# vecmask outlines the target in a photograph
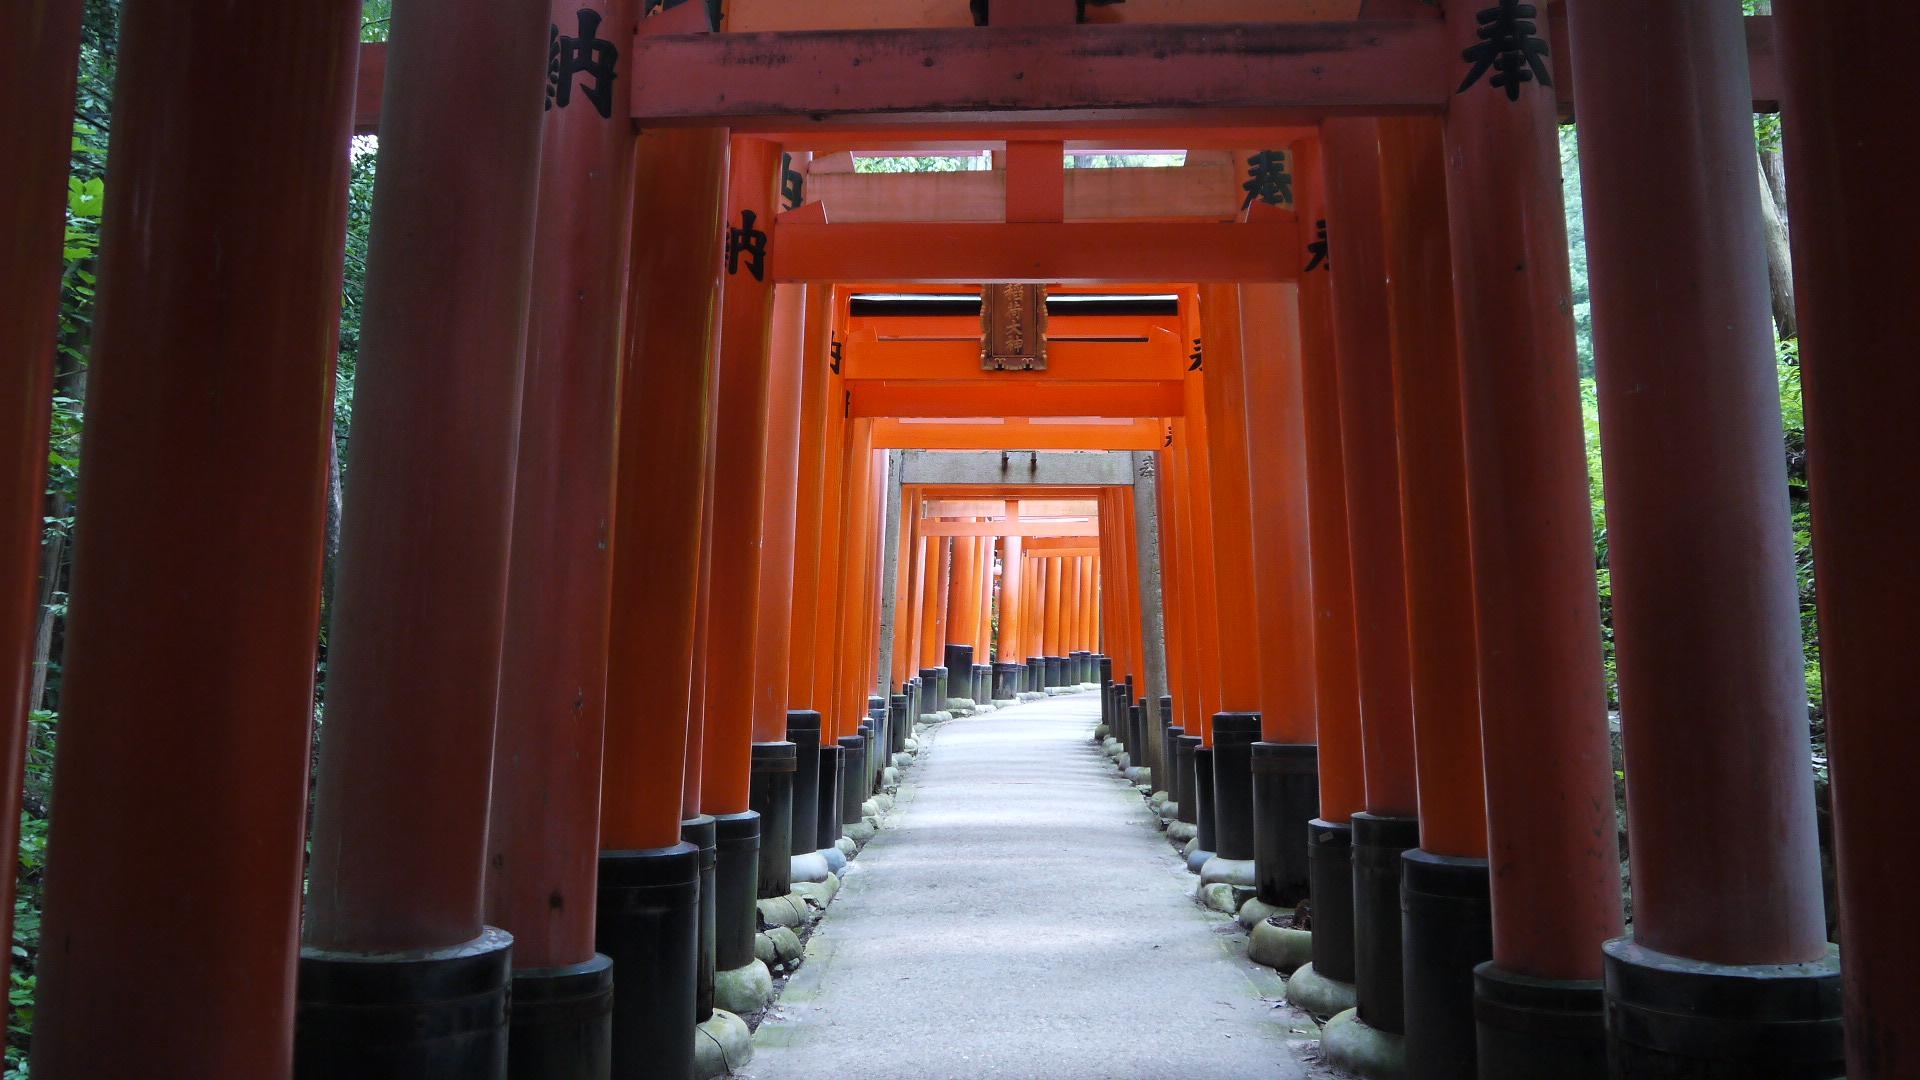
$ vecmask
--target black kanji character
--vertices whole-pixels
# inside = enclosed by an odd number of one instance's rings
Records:
[[[843,356],[842,344],[837,338],[830,341],[830,371],[834,374],[840,374]]]
[[[550,25],[548,80],[546,108],[567,107],[570,103],[576,75],[585,74],[592,79],[591,85],[583,86],[581,92],[603,118],[611,118],[614,102],[613,88],[617,77],[618,49],[613,43],[596,36],[602,17],[598,12],[584,8],[577,12],[578,36],[562,35],[557,25]]]
[[[793,159],[791,153],[783,153],[780,181],[780,198],[783,209],[790,210],[799,207],[804,201],[804,176],[792,167]]]
[[[1553,86],[1546,62],[1549,52],[1549,45],[1538,33],[1536,5],[1515,0],[1499,0],[1497,6],[1482,10],[1477,15],[1479,42],[1463,51],[1462,57],[1473,65],[1457,92],[1463,93],[1472,87],[1490,70],[1496,71],[1490,85],[1505,92],[1510,101],[1518,101],[1522,84],[1534,80],[1544,87]]]
[[[1191,363],[1187,371],[1198,371],[1202,369],[1203,359],[1202,339],[1193,339],[1190,357]]]
[[[1302,273],[1330,266],[1327,224],[1326,219],[1319,219],[1316,223],[1317,235],[1315,240],[1309,244],[1307,249],[1311,257]]]
[[[729,275],[737,274],[742,254],[746,257],[748,271],[756,281],[764,281],[766,252],[769,238],[767,232],[755,228],[756,215],[754,211],[742,209],[741,213],[742,223],[740,227],[730,227],[727,245],[727,268]]]
[[[1288,205],[1293,202],[1292,177],[1287,167],[1286,154],[1282,151],[1262,150],[1247,159],[1248,179],[1241,185],[1247,194],[1242,207],[1243,211],[1250,209],[1256,200],[1272,205]]]

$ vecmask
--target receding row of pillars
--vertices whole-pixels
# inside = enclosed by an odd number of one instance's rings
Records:
[[[673,1075],[699,1002],[703,884],[757,833],[753,762],[772,777],[794,744],[790,848],[801,848],[811,710],[836,783],[876,682],[883,457],[816,368],[832,315],[826,289],[782,299],[754,268],[779,246],[723,257],[722,222],[775,219],[778,147],[701,130],[634,136],[582,102],[542,112],[548,3],[404,5],[392,23],[366,319],[308,856],[304,853],[326,455],[358,3],[196,11],[129,2],[124,13],[54,816],[33,1056],[47,1076],[176,1070],[190,1076],[464,1075],[505,1065],[508,978],[518,1016],[615,993],[611,1068]],[[1443,119],[1335,120],[1295,150],[1301,220],[1330,222],[1328,260],[1293,286],[1206,286],[1199,304],[1208,357],[1158,469],[1168,680],[1181,762],[1260,722],[1250,763],[1316,746],[1317,819],[1281,822],[1253,788],[1254,852],[1270,828],[1307,830],[1318,976],[1356,982],[1361,1022],[1407,1036],[1411,1066],[1495,1075],[1619,1074],[1828,1076],[1840,1071],[1841,973],[1824,931],[1773,365],[1751,158],[1746,40],[1733,7],[1572,0],[1634,885],[1634,936],[1625,938],[1553,101],[1538,85],[1460,93]],[[1899,285],[1913,279],[1898,102],[1920,15],[1882,4],[1867,35],[1808,2],[1779,4],[1846,970],[1846,1067],[1861,1077],[1914,1071],[1914,947],[1900,843],[1915,738],[1902,671],[1920,585],[1905,567],[1916,457],[1892,407],[1915,389]],[[8,399],[6,680],[20,679],[35,530],[61,189],[78,4],[46,2],[9,27],[6,209],[19,220],[4,279],[28,392]],[[794,469],[791,589],[765,584],[773,470]],[[1481,963],[1423,950],[1430,907],[1458,945],[1485,926]],[[1420,1025],[1465,1000],[1478,1030],[1473,1048]],[[789,662],[761,661],[765,610],[786,601]],[[1337,933],[1340,881],[1353,891],[1353,949]],[[421,1015],[450,1024],[431,1053],[410,1033]],[[160,815],[198,829],[187,845],[151,835]],[[826,765],[811,773],[817,843]],[[1447,904],[1393,904],[1396,885]],[[626,26],[635,4],[590,4]],[[5,704],[17,748],[25,695]],[[716,914],[711,946],[740,939]]]

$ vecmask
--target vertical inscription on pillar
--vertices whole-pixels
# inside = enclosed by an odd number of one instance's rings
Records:
[[[993,284],[984,287],[982,298],[982,366],[984,370],[1046,370],[1046,338],[1045,291],[1043,286],[1028,284]]]
[[[1327,221],[1323,218],[1316,221],[1316,239],[1306,246],[1310,257],[1302,272],[1311,272],[1317,269],[1326,269],[1330,267]]]
[[[782,211],[796,209],[804,203],[805,176],[794,168],[792,153],[783,153],[780,177],[779,196]]]
[[[727,271],[729,275],[737,274],[743,260],[750,275],[757,281],[765,282],[765,267],[769,237],[765,231],[756,227],[757,216],[753,210],[743,209],[741,213],[741,226],[730,227],[726,249]]]
[[[1246,194],[1242,207],[1243,212],[1250,209],[1256,201],[1273,206],[1291,207],[1294,203],[1293,182],[1286,151],[1261,150],[1247,158],[1247,178],[1241,185]]]
[[[1523,83],[1536,81],[1543,87],[1553,87],[1547,64],[1549,45],[1538,33],[1536,5],[1515,0],[1499,0],[1498,5],[1477,12],[1478,42],[1463,51],[1462,58],[1470,64],[1470,70],[1456,93],[1465,93],[1492,70],[1491,86],[1504,92],[1510,101],[1518,101]]]
[[[604,119],[612,117],[619,50],[613,42],[600,38],[597,32],[602,20],[600,12],[582,7],[577,13],[577,35],[564,35],[557,24],[550,24],[550,31],[546,109],[565,108],[570,104],[577,79],[584,75],[587,81],[579,87],[580,92]]]

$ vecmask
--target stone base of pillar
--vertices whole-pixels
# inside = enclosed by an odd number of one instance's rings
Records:
[[[820,852],[814,851],[792,856],[789,860],[790,876],[789,890],[795,884],[807,882],[817,883],[826,881],[832,871],[831,866]]]
[[[1255,923],[1250,930],[1248,945],[1248,959],[1286,974],[1296,971],[1310,962],[1312,946],[1312,936],[1310,931],[1279,925],[1264,919]]]
[[[477,1076],[504,1076],[508,1058],[508,1006],[512,935],[489,926],[474,941],[432,952],[368,954],[302,949],[298,965],[295,1073],[305,1080],[349,1080],[353,1078],[444,1080]]]
[[[1203,864],[1199,870],[1202,886],[1219,883],[1250,889],[1255,887],[1255,866],[1251,859],[1230,859],[1217,853]]]
[[[1402,856],[1402,947],[1408,1076],[1417,1080],[1474,1080],[1477,1075],[1473,992],[1475,968],[1493,955],[1488,860],[1440,856],[1415,848]]]
[[[771,971],[761,959],[756,957],[747,964],[732,968],[723,968],[716,973],[715,992],[716,1012],[722,1011],[748,1015],[764,1010],[773,1001],[774,993]],[[563,1074],[555,1074],[555,1080],[559,1080]],[[516,1073],[513,1080],[520,1080]]]
[[[666,1080],[687,1080],[694,1070],[690,1034],[696,1008],[699,922],[700,850],[685,842],[665,848],[602,852],[599,862],[595,947],[612,960],[616,992],[613,1009],[613,1075],[617,1077],[656,1076]]]
[[[1603,983],[1597,980],[1547,980],[1505,971],[1487,961],[1474,969],[1474,999],[1478,1076],[1482,1080],[1529,1080],[1546,1075],[1561,1080],[1606,1080],[1607,1072]]]
[[[1412,818],[1383,816],[1362,812],[1352,817],[1353,896],[1356,988],[1360,1015],[1369,1027],[1397,1035],[1404,1033],[1404,997],[1402,973],[1401,906],[1401,864],[1403,852],[1418,846],[1418,821]]]
[[[1762,1076],[1779,1080],[1824,1080],[1845,1075],[1840,968],[1837,950],[1830,945],[1824,958],[1810,963],[1767,965],[1721,965],[1662,953],[1637,945],[1629,936],[1604,943],[1608,1058],[1613,1076],[1718,1080]]]
[[[682,821],[682,839],[699,850],[699,913],[695,1008],[691,1018],[696,1023],[705,1021],[713,1011],[713,979],[717,969],[716,952],[718,922],[717,841],[716,821],[712,816],[703,814]]]
[[[756,906],[759,895],[758,881],[759,855],[762,841],[760,816],[751,810],[743,813],[720,815],[715,818],[716,848],[715,894],[716,907],[715,963],[717,971],[739,968],[753,961],[753,936],[757,929]]]
[[[1331,1064],[1365,1080],[1399,1080],[1407,1075],[1407,1052],[1402,1035],[1370,1026],[1360,1017],[1358,1009],[1350,1009],[1332,1017],[1322,1031],[1321,1048]]]
[[[1310,892],[1309,908],[1314,945],[1313,966],[1321,976],[1350,986],[1354,981],[1355,961],[1352,853],[1352,829],[1349,823],[1336,823],[1316,818],[1308,823],[1308,845]]]
[[[1208,848],[1200,847],[1200,838],[1196,836],[1188,841],[1183,851],[1188,872],[1198,875],[1206,863],[1215,857],[1216,852]]]
[[[1255,742],[1251,758],[1254,858],[1260,899],[1276,908],[1291,908],[1308,895],[1307,823],[1315,817],[1318,805],[1317,748],[1314,744],[1287,744]]]
[[[613,965],[608,956],[597,954],[590,961],[565,967],[516,971],[512,977],[508,1075],[514,1080],[606,1080],[611,1074],[613,1019]]]
[[[754,743],[752,747],[749,805],[759,816],[759,832],[757,877],[758,899],[785,895],[791,888],[792,817],[794,780],[797,767],[797,746],[790,741]]]
[[[694,1030],[692,1041],[694,1057],[693,1080],[711,1080],[732,1075],[735,1069],[752,1061],[751,1031],[740,1017],[726,1010],[716,1010]]]
[[[1287,980],[1286,997],[1288,1003],[1316,1017],[1327,1018],[1355,1008],[1355,990],[1351,982],[1330,978],[1318,973],[1311,962],[1298,968]],[[1314,948],[1318,948],[1317,933]]]

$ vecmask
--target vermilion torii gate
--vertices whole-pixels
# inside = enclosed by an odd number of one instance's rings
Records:
[[[1905,1077],[1920,1068],[1903,801],[1916,740],[1900,671],[1920,594],[1902,546],[1917,459],[1891,407],[1913,389],[1900,101],[1920,13],[1880,4],[1847,19],[1805,0],[1744,20],[1735,4],[1625,0],[1181,0],[859,3],[679,3],[649,16],[637,0],[396,0],[390,44],[355,51],[352,0],[248,8],[125,0],[46,904],[32,1065],[39,1076],[690,1077],[695,1025],[765,999],[756,906],[825,876],[919,714],[1000,695],[981,661],[1048,666],[1035,689],[1095,680],[1131,760],[1161,774],[1207,876],[1313,912],[1312,951],[1289,996],[1328,1015],[1332,1056],[1375,1075]],[[9,746],[21,746],[77,0],[31,0],[6,14],[4,341],[0,668]],[[1846,971],[1825,936],[1749,113],[1784,104],[1797,255]],[[306,858],[324,469],[349,134],[381,135],[353,456]],[[1555,122],[1580,122],[1632,847],[1633,933],[1624,924]],[[1046,371],[984,371],[974,311],[911,318],[861,306],[868,295],[953,295],[1031,281],[1055,295]],[[905,477],[903,450],[1109,454],[1127,481],[972,480]],[[953,179],[859,176],[846,153],[993,153],[995,168]],[[1185,150],[1180,169],[1066,170],[1068,154]],[[158,817],[192,823],[195,843],[158,844]],[[1099,296],[1163,306],[1100,315]]]

